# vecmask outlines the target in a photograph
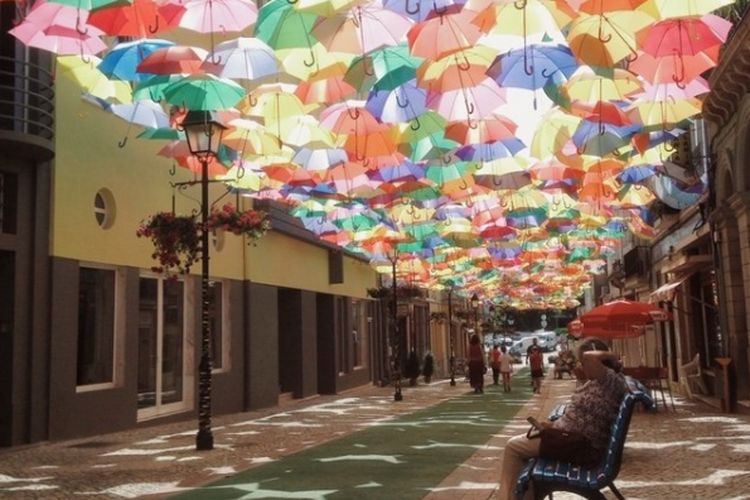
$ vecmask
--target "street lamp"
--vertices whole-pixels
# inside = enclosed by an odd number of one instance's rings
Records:
[[[474,312],[474,333],[478,336],[478,316],[479,298],[475,292],[470,299],[471,306]]]
[[[448,325],[449,331],[450,353],[450,386],[456,386],[455,375],[455,352],[453,331],[452,322],[453,324],[452,305],[452,296],[454,288],[452,284],[448,292]]]
[[[211,337],[209,322],[209,246],[208,213],[209,206],[208,195],[208,165],[210,160],[217,157],[223,133],[227,128],[217,120],[213,111],[189,111],[182,122],[181,126],[185,133],[190,153],[201,162],[201,260],[202,264],[201,283],[201,355],[199,367],[198,408],[199,429],[196,438],[196,450],[212,450],[214,445],[211,427],[211,355],[210,351]]]
[[[398,311],[397,282],[396,267],[398,259],[398,252],[394,249],[392,253],[387,256],[392,264],[392,301],[391,305],[392,313],[392,330],[393,334],[392,355],[392,375],[394,383],[394,401],[402,401],[403,399],[401,388],[400,346],[400,338],[398,330]]]

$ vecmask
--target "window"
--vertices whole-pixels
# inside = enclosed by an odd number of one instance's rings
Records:
[[[228,337],[224,334],[230,330],[225,323],[226,304],[228,304],[228,300],[225,300],[226,289],[221,281],[211,281],[209,287],[209,304],[208,308],[209,322],[209,326],[211,334],[211,342],[210,346],[211,350],[212,369],[215,371],[225,371],[229,369],[228,354]]]
[[[115,205],[113,196],[109,190],[105,189],[101,189],[96,193],[94,203],[94,214],[98,224],[104,229],[111,227],[114,222]]]
[[[16,174],[0,171],[0,233],[15,234],[17,229],[17,208],[18,186],[18,178]]]
[[[110,384],[114,382],[115,293],[115,270],[89,268],[81,267],[79,275],[78,329],[77,362],[77,385],[82,386],[98,384]]]

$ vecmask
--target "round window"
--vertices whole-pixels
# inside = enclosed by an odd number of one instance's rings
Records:
[[[104,188],[96,192],[94,203],[94,213],[97,223],[104,229],[108,229],[113,225],[115,218],[115,205],[112,193],[108,189]]]

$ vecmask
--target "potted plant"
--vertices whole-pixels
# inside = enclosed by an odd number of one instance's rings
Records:
[[[230,204],[225,204],[221,210],[213,210],[208,218],[207,224],[208,230],[224,230],[234,234],[246,237],[248,244],[253,244],[270,229],[270,223],[266,212],[249,209],[244,211],[237,210],[236,207]]]
[[[158,261],[160,265],[151,267],[153,271],[171,276],[189,273],[191,267],[197,260],[200,247],[199,226],[194,215],[177,215],[171,212],[158,212],[142,222],[136,232],[136,236],[149,238],[155,247],[152,257]]]
[[[416,351],[412,349],[407,360],[404,373],[405,378],[409,378],[409,386],[417,386],[417,380],[421,372],[419,360]]]
[[[424,379],[425,383],[428,384],[431,382],[431,378],[434,372],[434,361],[433,357],[429,351],[425,355],[423,363],[422,372]]]

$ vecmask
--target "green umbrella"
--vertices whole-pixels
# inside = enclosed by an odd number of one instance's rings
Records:
[[[184,139],[184,134],[182,134],[176,129],[167,127],[155,128],[151,128],[147,128],[137,136],[138,138],[156,140],[177,140]]]
[[[423,59],[412,56],[406,43],[398,45],[381,48],[366,55],[355,58],[346,73],[345,81],[359,90],[369,90],[374,86],[380,86],[379,90],[392,89],[401,84],[393,82],[406,78],[402,83],[415,77],[416,69],[422,64]],[[390,85],[383,80],[391,81]],[[394,77],[388,78],[393,73]]]
[[[129,0],[50,0],[48,2],[60,4],[75,8],[89,11],[93,11],[107,7],[129,5],[133,2]]]
[[[133,99],[136,100],[149,99],[157,102],[164,99],[164,89],[171,84],[182,80],[184,77],[180,75],[157,75],[137,83],[133,91]]]
[[[255,31],[255,36],[276,50],[303,47],[310,47],[318,41],[310,33],[318,16],[308,13],[300,12],[293,8],[293,3],[286,0],[272,0],[264,5],[259,11]]]
[[[163,91],[165,99],[170,103],[191,110],[217,110],[228,109],[236,105],[246,94],[245,89],[231,80],[223,79],[207,74],[200,74],[183,78],[167,86]]]

